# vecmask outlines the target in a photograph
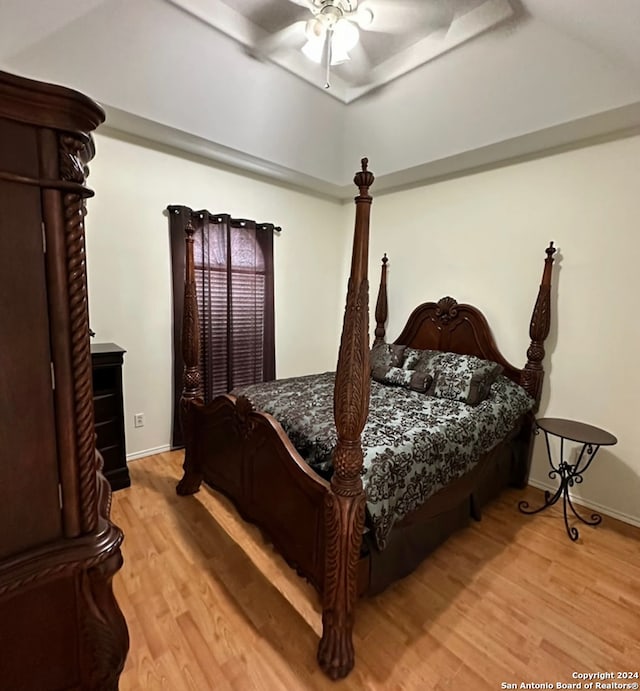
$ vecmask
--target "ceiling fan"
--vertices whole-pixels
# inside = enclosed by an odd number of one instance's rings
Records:
[[[276,0],[270,3],[265,0],[164,0],[242,44],[249,55],[260,60],[270,60],[309,80],[313,79],[295,57],[295,52],[324,66],[325,74],[324,87],[331,88],[331,66],[342,65],[338,90],[348,87],[361,88],[370,83],[385,83],[388,79],[381,80],[379,72],[403,74],[404,64],[413,65],[424,51],[409,56],[401,63],[395,58],[427,37],[436,40],[446,35],[459,10],[485,3],[504,2],[508,0]],[[272,15],[264,10],[276,4],[284,6]],[[288,4],[299,9],[288,11],[284,8]],[[377,36],[365,38],[362,32]],[[237,10],[236,5],[242,5],[243,11]]]
[[[365,29],[372,25],[374,17],[373,10],[362,4],[358,5],[358,0],[289,0],[295,4],[309,9],[313,17],[308,20],[305,27],[306,42],[302,49],[303,54],[312,61],[323,64],[326,70],[325,89],[330,89],[330,71],[332,66],[342,64],[350,59],[349,53],[359,41],[359,29]]]
[[[264,43],[263,56],[287,43],[291,48],[298,41],[305,41],[301,49],[306,58],[323,65],[325,72],[324,89],[331,88],[331,67],[349,62],[351,51],[357,50],[357,64],[350,64],[346,71],[352,83],[365,83],[372,66],[365,51],[359,43],[361,30],[382,34],[406,35],[416,33],[416,29],[434,31],[446,30],[453,18],[454,5],[451,0],[289,0],[290,3],[309,11],[311,16],[303,17],[269,37]],[[456,0],[466,2],[476,0]]]

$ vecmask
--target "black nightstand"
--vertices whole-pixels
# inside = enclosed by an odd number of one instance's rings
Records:
[[[103,472],[114,491],[125,487],[129,487],[131,483],[126,461],[126,455],[122,379],[122,367],[125,350],[113,343],[91,344],[95,426],[97,438],[96,445],[104,460]]]
[[[576,541],[579,537],[578,529],[568,524],[567,505],[580,521],[588,525],[596,525],[602,522],[602,515],[593,512],[588,520],[579,514],[573,504],[569,495],[569,488],[583,481],[583,475],[591,464],[600,446],[614,445],[618,442],[615,436],[597,427],[572,420],[552,418],[541,418],[536,421],[537,426],[536,433],[540,430],[544,431],[549,463],[552,469],[549,473],[550,478],[560,477],[560,484],[553,496],[549,491],[545,491],[545,500],[542,506],[536,509],[529,509],[528,501],[519,501],[519,511],[528,514],[535,514],[555,504],[562,495],[565,527],[571,540]],[[564,440],[576,442],[583,445],[574,464],[567,462],[564,456]],[[549,440],[549,434],[560,438],[560,454],[557,465],[554,464]]]

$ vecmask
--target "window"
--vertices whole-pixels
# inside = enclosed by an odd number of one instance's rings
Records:
[[[242,219],[232,219],[228,214],[212,214],[207,211],[193,211],[187,207],[169,206],[174,292],[174,421],[172,443],[174,447],[182,444],[178,418],[178,404],[182,386],[181,332],[184,286],[185,246],[185,226],[189,220],[196,230],[194,237],[194,257],[200,328],[200,363],[204,401],[208,402],[218,395],[239,386],[274,379],[275,371],[273,269],[273,225]]]

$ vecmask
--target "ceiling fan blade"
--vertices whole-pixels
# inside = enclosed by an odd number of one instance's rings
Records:
[[[358,11],[370,10],[373,15],[370,23],[359,26],[363,30],[377,33],[402,34],[412,30],[437,29],[449,26],[454,17],[451,3],[447,3],[439,1],[429,2],[422,0],[376,0],[376,3],[364,2],[358,6]],[[358,12],[356,12],[356,21]]]
[[[297,21],[285,27],[274,33],[270,34],[260,41],[255,44],[251,49],[251,53],[256,57],[267,57],[280,50],[284,50],[301,47],[305,40],[305,33],[306,21]]]

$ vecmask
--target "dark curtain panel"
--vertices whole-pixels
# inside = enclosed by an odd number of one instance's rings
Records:
[[[169,206],[174,302],[174,415],[172,447],[182,446],[182,436],[179,421],[179,399],[181,394],[183,365],[181,349],[181,335],[184,289],[185,247],[185,227],[189,219],[196,230],[194,237],[194,255],[198,306],[200,323],[200,365],[205,403],[217,395],[231,391],[234,387],[275,379],[273,260],[273,225],[244,219],[232,219],[228,214],[212,214],[207,211],[194,211],[184,206]]]

